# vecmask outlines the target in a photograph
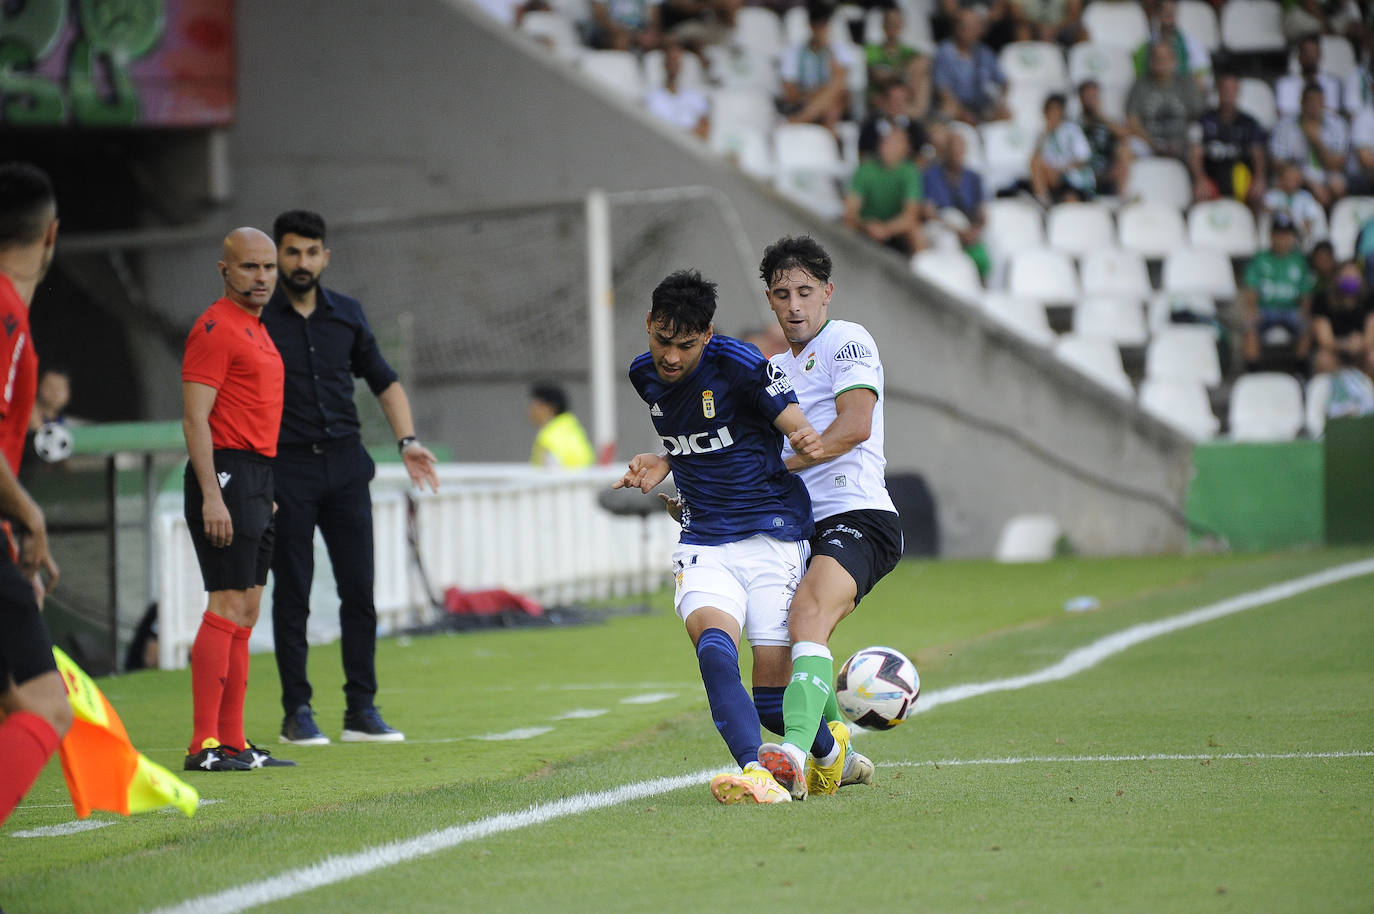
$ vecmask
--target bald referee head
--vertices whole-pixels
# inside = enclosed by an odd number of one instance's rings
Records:
[[[270,299],[276,285],[277,267],[277,252],[275,242],[265,233],[253,227],[240,227],[230,232],[223,241],[222,256],[218,266],[224,281],[225,297],[256,316]]]

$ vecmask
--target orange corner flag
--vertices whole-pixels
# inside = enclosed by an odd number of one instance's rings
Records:
[[[73,725],[60,744],[58,753],[77,817],[84,819],[96,808],[126,815],[172,805],[191,817],[197,808],[199,797],[197,791],[134,749],[116,712],[91,679],[59,648],[54,647],[53,652],[74,713]]]

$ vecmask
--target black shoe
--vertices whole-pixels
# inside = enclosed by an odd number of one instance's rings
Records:
[[[314,721],[312,708],[307,704],[302,704],[293,712],[284,717],[280,738],[280,742],[287,744],[304,745],[325,745],[331,741],[319,728]]]
[[[342,733],[340,739],[345,742],[357,742],[376,741],[395,742],[404,740],[404,734],[386,724],[376,707],[371,707],[358,711],[345,713]]]
[[[266,750],[258,748],[250,741],[244,749],[236,750],[230,747],[221,747],[226,754],[232,754],[237,760],[246,764],[251,768],[276,767],[295,767],[297,763],[290,760],[275,758]]]
[[[200,753],[188,754],[185,758],[183,768],[187,771],[243,771],[250,770],[250,765],[233,755],[231,750],[221,746],[214,740],[207,738]]]

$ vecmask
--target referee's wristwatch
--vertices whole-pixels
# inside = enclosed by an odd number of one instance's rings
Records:
[[[419,439],[415,436],[411,435],[400,438],[397,443],[398,452],[403,454],[407,447],[413,444],[419,445],[420,443]]]

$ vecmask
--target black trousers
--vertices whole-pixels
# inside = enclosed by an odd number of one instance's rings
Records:
[[[374,599],[374,556],[372,512],[369,485],[376,467],[357,437],[323,446],[281,445],[274,465],[277,503],[275,551],[273,557],[273,628],[284,710],[289,713],[312,700],[312,689],[307,676],[307,625],[314,568],[314,531],[318,526],[326,546],[339,594],[344,691],[349,712],[371,708],[377,689],[375,670],[376,614]]]

